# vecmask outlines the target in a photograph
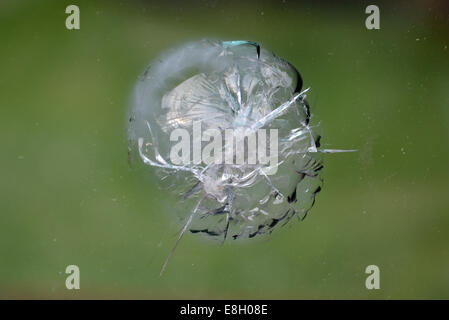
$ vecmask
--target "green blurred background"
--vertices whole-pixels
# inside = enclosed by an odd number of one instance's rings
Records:
[[[191,298],[350,299],[449,298],[449,87],[449,28],[447,3],[435,1],[378,3],[381,11],[381,29],[368,31],[365,27],[367,2],[299,4],[288,1],[243,3],[212,1],[189,2],[99,1],[31,1],[3,0],[0,5],[0,138],[2,150],[0,160],[0,298]],[[173,208],[174,197],[158,189],[157,180],[150,168],[130,169],[127,162],[126,111],[135,81],[148,63],[164,50],[190,40],[204,38],[255,40],[294,64],[302,73],[306,87],[312,87],[309,96],[314,123],[318,124],[326,148],[358,149],[357,153],[325,155],[324,186],[310,215],[301,223],[294,222],[266,239],[219,245],[187,233],[162,278],[158,273],[175,240],[179,227]],[[81,12],[81,30],[71,32],[65,28],[65,7],[77,3]],[[379,265],[381,273],[381,290],[366,290],[364,269],[371,264]],[[81,289],[69,291],[65,286],[65,267],[71,264],[79,265],[81,272]]]

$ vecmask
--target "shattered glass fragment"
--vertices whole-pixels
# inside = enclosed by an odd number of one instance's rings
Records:
[[[178,194],[186,209],[183,213],[183,226],[174,249],[186,231],[222,240],[249,238],[271,233],[274,229],[287,223],[294,217],[302,219],[308,214],[322,185],[319,173],[323,166],[318,156],[319,152],[334,152],[339,150],[322,150],[319,143],[320,137],[315,136],[310,125],[310,112],[306,97],[307,90],[302,91],[302,79],[296,68],[254,42],[244,41],[216,41],[205,40],[185,45],[161,56],[149,66],[137,83],[129,120],[130,151],[136,150],[139,157],[145,164],[155,167],[162,180]],[[183,129],[193,136],[195,120],[201,122],[202,130],[217,129],[225,138],[227,129],[234,129],[233,139],[249,136],[260,129],[277,129],[278,135],[276,173],[269,175],[265,164],[203,163],[174,164],[170,159],[170,151],[175,143],[170,140],[171,133],[176,129]],[[249,159],[248,140],[245,144],[245,159]],[[230,156],[239,157],[237,147]],[[208,141],[197,141],[204,148]],[[194,142],[191,146],[190,154],[194,153]],[[227,148],[227,142],[223,141],[223,149]],[[270,142],[265,150],[269,153]]]

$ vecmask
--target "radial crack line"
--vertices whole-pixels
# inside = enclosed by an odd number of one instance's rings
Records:
[[[310,90],[310,88],[308,88],[302,91],[302,92],[295,95],[289,101],[285,102],[281,105],[260,119],[251,126],[251,129],[255,130],[259,129],[263,127],[267,124],[272,122],[275,119],[280,116],[295,102],[304,95],[304,94]]]
[[[166,268],[169,261],[177,247],[186,231],[192,221],[194,216],[196,213],[198,209],[200,204],[204,198],[203,196],[198,202],[192,213],[190,215],[186,223],[181,231],[179,236],[175,244],[171,250],[167,258],[162,267],[160,274],[160,276],[162,276]]]

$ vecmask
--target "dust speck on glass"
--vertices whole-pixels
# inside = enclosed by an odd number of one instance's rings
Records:
[[[135,153],[144,163],[155,168],[160,177],[184,202],[183,227],[170,256],[186,231],[222,240],[249,238],[271,233],[274,229],[285,224],[295,217],[302,219],[308,214],[322,185],[322,180],[319,174],[323,167],[318,152],[335,152],[339,150],[321,150],[320,137],[315,135],[310,124],[310,111],[300,74],[292,64],[268,51],[255,42],[247,41],[219,41],[203,40],[187,44],[160,56],[145,71],[137,83],[132,107],[130,111],[128,132],[131,154]],[[215,128],[224,133],[227,129],[243,129],[246,134],[262,129],[276,129],[278,133],[278,160],[275,174],[267,175],[262,164],[189,164],[175,165],[169,160],[172,143],[169,136],[174,129],[181,128],[192,134],[194,121],[201,121],[202,129]]]

